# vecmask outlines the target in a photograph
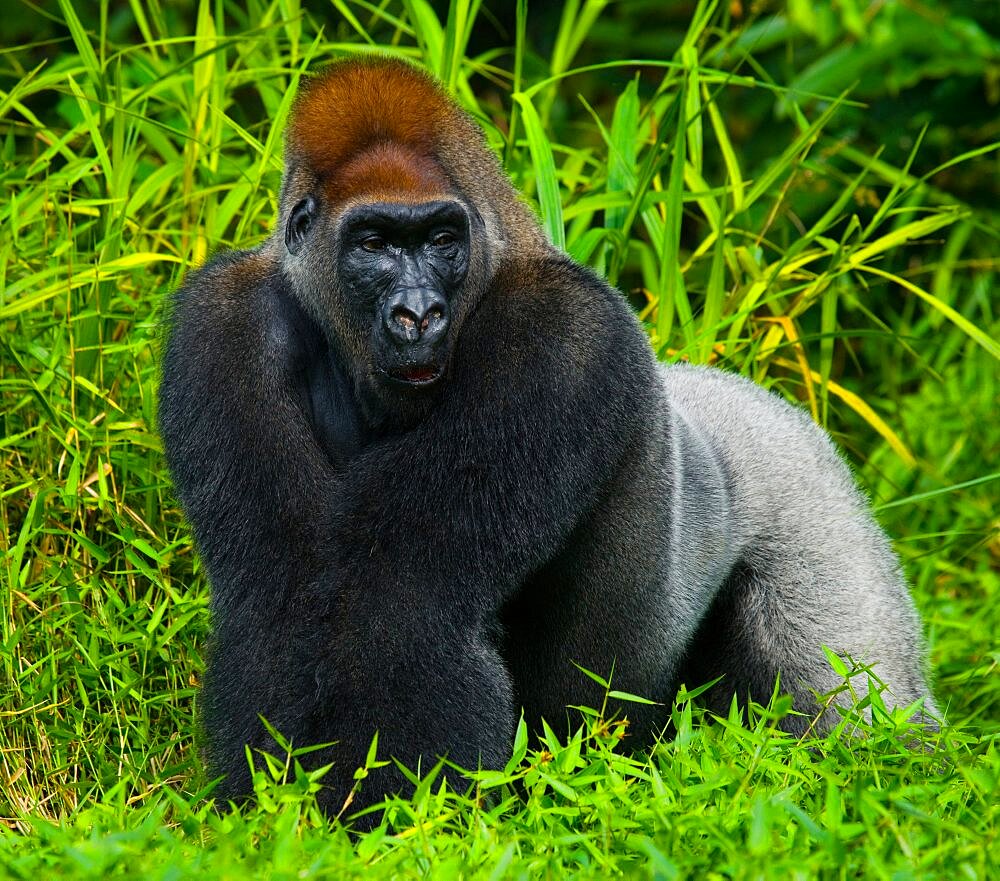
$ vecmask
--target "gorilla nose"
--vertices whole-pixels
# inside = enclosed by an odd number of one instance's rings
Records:
[[[410,290],[389,298],[383,311],[383,323],[388,334],[397,344],[404,345],[419,343],[432,344],[442,337],[448,325],[447,303],[433,292]]]

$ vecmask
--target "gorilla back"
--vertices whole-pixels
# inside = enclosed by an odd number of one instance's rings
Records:
[[[374,58],[337,64],[310,82],[297,99],[286,138],[286,163],[275,233],[261,248],[220,256],[189,278],[173,298],[160,393],[160,424],[170,469],[211,580],[214,638],[203,697],[212,771],[226,776],[220,793],[235,797],[252,791],[243,747],[274,749],[260,715],[298,744],[333,744],[307,756],[313,764],[335,763],[321,800],[332,813],[340,810],[377,729],[380,749],[411,767],[445,754],[461,767],[504,765],[520,707],[532,724],[561,721],[569,704],[596,703],[603,697],[573,664],[614,677],[614,687],[669,703],[674,687],[723,677],[708,699],[722,709],[733,693],[767,699],[779,674],[798,711],[783,724],[800,731],[818,711],[815,695],[837,685],[821,647],[873,664],[892,700],[935,712],[923,673],[919,623],[891,551],[830,442],[801,412],[740,378],[703,368],[658,366],[639,324],[617,291],[552,247],[499,168],[480,132],[430,78],[402,62]],[[629,704],[633,743],[648,742],[666,724],[666,707]],[[368,804],[405,783],[393,767],[369,777],[354,805]]]

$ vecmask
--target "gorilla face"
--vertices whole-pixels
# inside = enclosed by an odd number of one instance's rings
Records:
[[[352,208],[342,219],[341,230],[339,278],[346,309],[355,321],[368,323],[374,370],[380,380],[396,387],[416,389],[432,385],[443,375],[452,345],[452,315],[469,268],[469,220],[463,208],[455,201],[435,201],[417,204],[377,203]]]
[[[317,226],[317,205],[309,196],[294,206],[286,224],[286,246],[291,254],[298,255],[310,238],[308,250],[316,257],[318,248],[335,254],[332,269],[335,276],[324,297],[335,312],[333,326],[335,333],[349,337],[340,341],[343,348],[364,354],[360,360],[369,375],[354,378],[383,398],[419,395],[439,383],[445,372],[457,332],[458,303],[471,265],[470,218],[462,203],[450,199],[413,203],[378,202],[356,205],[347,210],[329,231]]]

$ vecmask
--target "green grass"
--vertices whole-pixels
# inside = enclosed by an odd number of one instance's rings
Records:
[[[0,426],[0,878],[487,877],[890,877],[994,878],[1000,870],[1000,674],[1000,419],[997,203],[987,197],[999,167],[997,138],[956,134],[939,117],[947,95],[904,133],[876,128],[870,106],[913,84],[959,83],[1000,59],[1000,44],[969,18],[935,19],[937,7],[863,12],[844,2],[829,14],[792,3],[787,15],[738,16],[732,4],[698,3],[661,16],[651,5],[569,0],[558,10],[453,2],[440,19],[426,2],[340,3],[308,13],[294,1],[135,3],[18,7],[0,58]],[[259,777],[259,804],[230,812],[213,807],[197,754],[197,698],[208,626],[207,585],[170,487],[154,422],[162,297],[215,249],[258,243],[271,228],[280,176],[281,128],[297,78],[326,59],[375,46],[397,52],[431,67],[480,121],[517,185],[529,194],[552,240],[617,283],[637,308],[661,357],[713,363],[749,375],[807,407],[844,447],[901,556],[926,624],[937,695],[951,725],[940,735],[914,730],[876,705],[871,725],[850,717],[839,735],[796,742],[775,729],[783,698],[712,720],[684,693],[672,709],[676,735],[648,754],[632,755],[621,721],[583,714],[579,731],[547,735],[544,751],[518,749],[505,774],[485,774],[471,793],[447,793],[434,773],[371,834],[357,839],[316,815],[309,780],[283,759]],[[870,62],[879,52],[889,72],[872,80]],[[897,40],[877,45],[880,28],[897,28]]]

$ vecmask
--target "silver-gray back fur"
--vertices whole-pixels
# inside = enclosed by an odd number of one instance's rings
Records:
[[[763,686],[778,671],[802,711],[814,706],[813,696],[844,684],[826,661],[821,645],[868,666],[886,685],[885,703],[906,705],[922,697],[927,714],[938,714],[925,681],[920,623],[894,553],[833,443],[806,413],[744,378],[715,369],[681,364],[661,367],[667,417],[671,430],[674,492],[667,502],[672,507],[669,593],[689,603],[691,597],[711,597],[732,567],[725,613],[703,626],[701,639],[692,645],[689,668],[702,674],[718,672]],[[851,680],[858,698],[866,693],[866,676]],[[828,713],[827,726],[837,717]]]

